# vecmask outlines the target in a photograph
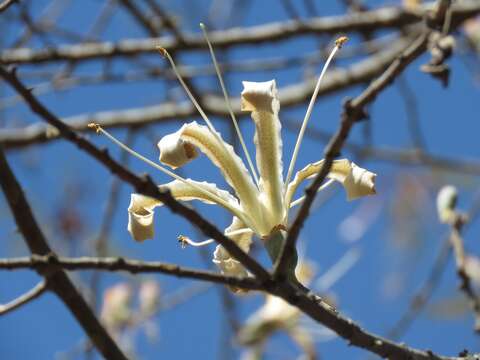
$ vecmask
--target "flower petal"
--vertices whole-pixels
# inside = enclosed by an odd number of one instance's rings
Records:
[[[161,203],[156,200],[139,194],[132,194],[130,204],[128,210],[129,217],[128,224],[128,230],[132,236],[137,241],[143,241],[154,237],[153,214],[154,215],[153,209]]]
[[[219,133],[214,134],[205,126],[193,122],[188,124],[183,125],[181,129],[175,133],[164,137],[158,144],[160,151],[160,160],[167,165],[174,167],[180,166],[192,159],[194,157],[188,157],[187,153],[188,145],[197,147],[210,158],[210,159],[221,171],[229,185],[235,190],[236,194],[240,201],[245,213],[249,215],[253,223],[261,225],[262,213],[258,200],[259,194],[244,164],[241,159],[234,151],[232,146],[222,140]],[[185,156],[171,156],[171,154],[175,154],[183,151]],[[175,146],[181,149],[176,151]],[[254,229],[262,232],[262,229]],[[170,161],[173,157],[174,161]]]
[[[248,276],[248,272],[239,261],[230,256],[230,255],[221,244],[217,246],[214,252],[214,257],[212,261],[218,266],[222,274],[236,276]],[[240,248],[246,252],[249,252],[252,241],[253,232],[247,232],[234,235],[229,235],[229,233],[233,232],[246,227],[245,224],[236,217],[234,217],[232,223],[225,231],[225,235],[229,236]],[[232,291],[236,292],[240,292],[242,289],[231,287]]]
[[[188,183],[193,183],[197,187],[193,187],[181,181],[176,180],[166,184],[158,186],[161,191],[169,190],[174,198],[182,201],[199,200],[205,203],[210,204],[218,203],[216,202],[214,195],[224,200],[229,207],[225,207],[235,215],[243,213],[238,204],[238,200],[226,191],[217,188],[215,184],[204,182],[198,182],[187,178]],[[163,204],[160,201],[140,194],[132,194],[130,205],[128,209],[129,217],[128,230],[136,241],[143,241],[154,237],[154,226],[153,224],[154,208]],[[208,192],[214,194],[213,196],[208,196]],[[199,188],[206,190],[201,192]],[[225,204],[218,204],[223,206]]]
[[[335,160],[327,177],[342,183],[347,193],[347,199],[352,200],[363,196],[375,194],[375,180],[376,174],[360,167],[346,159],[342,159],[340,160]],[[321,160],[319,161],[308,165],[297,173],[293,181],[288,186],[286,198],[286,204],[289,205],[295,192],[302,181],[312,177],[317,174],[325,160]]]
[[[256,160],[260,175],[260,180],[259,184],[262,196],[261,200],[269,217],[270,229],[274,226],[283,223],[285,212],[285,208],[283,205],[283,176],[281,126],[278,116],[280,104],[277,94],[276,82],[273,80],[265,82],[243,82],[244,89],[241,95],[241,107],[243,111],[250,111],[256,127],[254,140],[256,147]]]
[[[161,151],[159,160],[163,163],[168,165],[174,169],[175,169],[189,162],[198,156],[198,153],[195,147],[181,138],[181,134],[177,132],[163,137],[158,144]]]

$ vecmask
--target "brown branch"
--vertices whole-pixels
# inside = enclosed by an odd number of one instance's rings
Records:
[[[254,259],[247,254],[234,242],[217,229],[215,226],[205,219],[197,212],[179,202],[168,192],[160,191],[149,177],[139,177],[124,167],[110,156],[107,151],[99,149],[84,137],[78,134],[69,126],[60,120],[37,100],[32,94],[18,79],[13,72],[9,72],[0,66],[0,76],[16,90],[25,100],[28,104],[31,110],[38,115],[45,121],[56,128],[63,137],[94,158],[107,168],[114,174],[126,182],[132,185],[139,193],[159,200],[173,212],[178,214],[197,226],[206,236],[214,239],[220,244],[235,258],[239,261],[250,271],[260,279],[265,280],[269,280],[271,275]]]
[[[339,153],[347,138],[354,123],[365,117],[365,112],[364,107],[375,99],[378,94],[393,82],[396,77],[413,61],[425,51],[429,32],[427,31],[419,37],[404,51],[397,58],[386,70],[381,76],[374,81],[356,98],[345,103],[340,126],[338,130],[325,149],[325,160],[322,167],[312,182],[305,191],[306,195],[304,200],[293,223],[289,228],[288,235],[278,260],[275,265],[275,273],[282,276],[290,256],[295,250],[296,241],[310,210],[318,190],[329,172],[335,158]]]
[[[461,214],[456,214],[451,226],[451,234],[449,238],[451,247],[452,247],[455,259],[457,269],[457,273],[460,280],[460,290],[463,291],[468,300],[474,314],[475,318],[474,330],[480,333],[480,299],[472,287],[471,280],[466,268],[465,261],[465,251],[463,241],[461,234],[464,224],[468,219]]]
[[[126,357],[101,324],[85,300],[80,293],[75,287],[64,271],[56,271],[52,273],[39,273],[47,278],[48,284],[50,289],[55,292],[58,296],[70,310],[98,350],[107,359],[113,359],[126,360]],[[45,255],[53,252],[45,238],[34,217],[28,202],[4,155],[3,150],[0,149],[0,185],[4,193],[16,223],[25,240],[32,254]]]
[[[0,13],[6,10],[12,5],[19,2],[19,0],[4,0],[4,1],[0,3]]]
[[[230,47],[238,45],[255,44],[289,39],[294,36],[313,34],[333,34],[357,31],[374,31],[389,28],[396,28],[420,22],[432,6],[432,2],[420,7],[418,12],[408,11],[401,7],[386,8],[354,14],[309,19],[301,22],[295,21],[278,22],[241,29],[235,28],[223,31],[214,31],[209,34],[213,46],[217,49]],[[156,53],[159,45],[171,51],[205,49],[206,45],[202,36],[191,34],[184,34],[183,43],[170,36],[151,39],[150,38],[142,39],[126,40],[115,43],[109,42],[59,46],[52,49],[24,49],[4,50],[0,56],[0,64],[16,64],[37,63],[54,61],[81,60],[130,56],[135,56],[146,53]],[[468,1],[456,4],[452,8],[452,24],[457,24],[470,17],[474,16],[480,12],[480,3],[476,1]]]
[[[174,18],[167,13],[155,0],[144,0],[149,6],[156,16],[160,18],[162,22],[164,27],[171,31],[173,35],[179,43],[184,43],[183,35]]]
[[[120,257],[80,257],[76,258],[60,257],[52,255],[40,256],[34,255],[31,257],[27,257],[8,259],[0,259],[0,269],[10,270],[25,269],[34,269],[42,273],[54,272],[60,269],[71,271],[84,270],[125,271],[133,274],[142,273],[159,273],[176,276],[182,278],[187,278],[234,286],[251,290],[258,290],[262,289],[262,284],[253,278],[239,278],[232,276],[227,276],[213,272],[186,268],[177,265],[160,262],[134,260]]]
[[[434,291],[438,286],[445,270],[451,253],[450,236],[448,233],[442,241],[442,244],[432,264],[433,264],[424,282],[411,298],[411,299],[404,314],[400,318],[386,333],[389,339],[396,340],[400,338],[407,330],[429,301]],[[480,196],[477,195],[466,215],[468,222],[463,225],[463,231],[477,219],[480,214]]]
[[[120,0],[119,2],[127,11],[144,29],[149,35],[153,37],[158,36],[158,31],[154,23],[151,19],[144,15],[141,10],[134,1],[130,0]]]
[[[47,289],[47,281],[43,280],[37,284],[37,285],[27,292],[8,303],[4,305],[0,305],[0,316],[8,313],[22,306],[23,305],[28,303],[37,298],[44,293]]]
[[[100,112],[95,114],[79,115],[63,119],[69,126],[78,131],[86,131],[89,123],[94,122],[105,128],[134,126],[138,127],[150,124],[171,121],[183,121],[198,114],[195,108],[189,101],[180,103],[166,103],[150,107],[134,108],[128,110]],[[402,38],[394,42],[386,49],[345,69],[339,69],[328,72],[319,91],[319,96],[329,94],[359,84],[369,81],[380,74],[393,61],[400,51],[407,46],[408,40]],[[59,138],[61,134],[50,126],[41,123],[37,123],[20,129],[6,129],[0,130],[0,142],[6,148],[18,147],[36,143],[43,143]],[[309,99],[315,86],[315,79],[281,88],[279,92],[279,96],[282,108],[292,107],[303,103]],[[211,95],[201,98],[202,106],[206,113],[229,118],[229,113],[223,97]],[[236,115],[240,117],[246,115],[240,111],[240,98],[235,98],[231,100]]]
[[[127,271],[133,273],[159,273],[236,286],[252,290],[262,290],[267,289],[276,295],[280,296],[314,319],[318,321],[349,341],[351,345],[361,347],[381,356],[391,359],[413,359],[417,360],[430,359],[461,359],[444,357],[436,355],[429,351],[423,351],[411,348],[405,345],[395,343],[365,331],[351,320],[343,317],[335,310],[321,301],[318,297],[310,293],[302,292],[290,284],[281,282],[271,283],[266,286],[252,278],[240,278],[225,276],[210,272],[182,268],[178,266],[159,262],[148,262],[119,258],[92,258],[88,257],[72,258],[49,256],[34,256],[30,257],[7,259],[0,259],[0,269],[11,270],[28,268],[43,271],[55,271],[59,269],[63,269],[71,271],[84,270]]]
[[[275,295],[279,296],[312,318],[335,332],[354,346],[360,347],[389,360],[403,360],[407,359],[414,360],[458,360],[463,359],[467,360],[467,357],[447,357],[438,355],[429,350],[426,351],[415,349],[403,344],[399,344],[364,330],[358,325],[350,319],[341,316],[337,311],[326,304],[317,296],[311,293],[306,293],[290,283],[280,281],[274,283],[279,284],[277,288],[272,289]],[[469,359],[479,359],[478,355],[470,355]]]

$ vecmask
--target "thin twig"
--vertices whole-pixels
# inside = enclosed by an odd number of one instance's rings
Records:
[[[342,149],[350,152],[356,156],[368,160],[388,162],[408,166],[425,166],[444,171],[460,173],[467,175],[480,175],[480,162],[466,160],[459,158],[446,157],[430,153],[422,150],[403,148],[396,148],[368,145],[366,146],[356,142],[346,141],[343,146]],[[318,141],[327,142],[333,137],[330,132],[323,131],[317,128],[310,128],[305,136]],[[297,132],[300,126],[297,122],[287,119],[283,119],[283,123],[287,129]]]
[[[458,276],[460,280],[460,290],[463,291],[468,300],[474,314],[475,320],[474,328],[476,332],[480,332],[480,299],[476,293],[472,286],[470,277],[467,271],[465,261],[465,251],[463,241],[461,234],[464,225],[467,220],[462,214],[457,214],[451,226],[451,234],[449,238],[454,254]]]
[[[324,17],[305,20],[301,23],[294,21],[279,22],[245,28],[210,32],[212,44],[216,49],[248,44],[255,44],[289,39],[294,36],[312,34],[336,34],[356,31],[375,30],[398,27],[420,22],[431,7],[433,3],[428,3],[419,8],[418,14],[399,7],[386,8],[349,15]],[[0,64],[18,64],[48,62],[53,61],[80,60],[129,56],[136,56],[146,53],[156,53],[159,45],[167,49],[172,53],[179,50],[190,50],[205,49],[206,45],[202,37],[194,34],[184,34],[184,42],[181,43],[169,36],[152,39],[148,38],[142,39],[127,40],[116,43],[109,42],[59,46],[55,48],[36,50],[32,49],[4,50],[0,56]],[[480,12],[480,5],[478,1],[466,1],[452,6],[452,25],[456,25],[466,19],[474,16]]]
[[[0,4],[0,13],[6,10],[12,5],[19,2],[19,0],[5,0],[1,3]]]
[[[37,285],[27,292],[8,303],[0,306],[0,316],[8,313],[22,306],[23,305],[28,303],[37,298],[41,295],[48,289],[46,280],[41,280]]]

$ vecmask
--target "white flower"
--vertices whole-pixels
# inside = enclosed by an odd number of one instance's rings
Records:
[[[196,158],[200,152],[206,155],[220,171],[234,192],[232,193],[220,189],[214,184],[181,178],[169,170],[136,154],[134,154],[177,180],[160,186],[161,190],[168,189],[175,198],[182,201],[199,200],[208,204],[217,204],[228,210],[233,216],[232,224],[225,230],[225,234],[233,240],[245,251],[249,251],[253,233],[266,241],[274,229],[286,229],[288,224],[288,214],[291,207],[301,202],[302,198],[292,201],[298,187],[304,181],[314,176],[321,168],[323,160],[308,165],[291,179],[300,144],[317,95],[321,80],[332,58],[346,39],[342,38],[337,41],[322,71],[306,114],[292,157],[286,178],[283,174],[281,126],[279,118],[280,103],[275,80],[264,82],[243,82],[244,89],[241,94],[241,110],[250,113],[255,125],[256,169],[248,153],[233,112],[219,70],[218,74],[221,86],[248,163],[249,169],[235,152],[232,146],[224,141],[194,98],[179,75],[174,62],[166,50],[160,49],[162,53],[170,62],[182,85],[207,125],[201,125],[196,122],[185,124],[176,132],[162,138],[158,144],[160,152],[160,162],[174,169],[182,166]],[[376,175],[355,165],[346,159],[335,160],[328,176],[329,180],[325,187],[333,181],[340,182],[346,190],[348,200],[358,197],[375,193],[374,179]],[[128,209],[129,217],[128,229],[135,240],[140,241],[154,237],[154,208],[163,204],[159,201],[137,194],[132,194],[130,205]],[[222,246],[218,245],[214,253],[214,261],[223,273],[234,275],[246,275],[246,271],[237,260],[233,259]],[[218,71],[218,66],[212,50],[212,61]],[[180,240],[196,244],[183,236]],[[205,32],[207,43],[211,47]]]

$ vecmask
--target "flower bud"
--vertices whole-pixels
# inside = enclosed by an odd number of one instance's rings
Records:
[[[458,193],[456,187],[448,185],[441,188],[437,196],[437,210],[439,218],[442,223],[449,223],[453,218],[455,214],[455,209],[457,201],[457,195]]]

